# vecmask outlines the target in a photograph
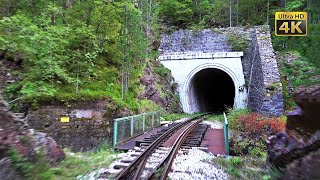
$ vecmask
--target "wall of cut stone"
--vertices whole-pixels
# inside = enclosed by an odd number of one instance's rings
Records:
[[[248,40],[248,47],[245,51],[242,60],[243,71],[246,82],[248,93],[248,106],[252,111],[261,113],[268,116],[281,116],[284,112],[284,106],[283,102],[284,100],[282,92],[282,85],[280,79],[280,75],[274,51],[271,40],[270,30],[269,26],[256,26],[251,28],[240,27],[224,28],[220,29],[223,34],[227,35],[231,32],[233,33],[240,34]]]
[[[192,31],[193,30],[182,30],[176,31],[169,35],[167,34],[163,34],[160,46],[158,50],[161,55],[167,54],[187,52],[202,52],[206,53],[219,52],[229,52],[232,50],[227,43],[227,36],[223,34],[218,31],[216,32],[209,29],[200,31],[196,30]]]
[[[255,33],[254,32],[254,36],[252,40],[252,44],[249,48],[251,58],[247,60],[251,61],[250,67],[248,70],[247,78],[248,86],[248,107],[254,112],[261,112],[260,110],[263,103],[263,101],[265,94],[264,82],[261,63],[261,57],[260,57],[258,45]]]
[[[261,107],[260,106],[259,112],[269,116],[281,116],[284,112],[284,102],[283,104],[284,99],[282,91],[282,85],[280,79],[280,75],[274,51],[271,40],[270,30],[268,26],[260,26],[256,28],[256,36],[260,58],[261,60],[261,68],[263,77],[264,89],[264,96]]]
[[[98,147],[103,141],[112,142],[112,131],[113,126],[112,122],[116,115],[116,114],[121,115],[118,111],[109,109],[107,105],[111,103],[107,101],[99,101],[97,102],[81,102],[65,105],[64,104],[43,106],[37,110],[30,111],[28,117],[30,126],[36,129],[49,134],[52,137],[63,147],[71,147],[71,151],[86,151]],[[68,117],[70,122],[61,122],[61,118]]]

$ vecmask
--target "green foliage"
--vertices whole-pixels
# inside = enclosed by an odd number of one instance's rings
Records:
[[[139,108],[140,112],[150,112],[159,111],[157,110],[161,109],[161,107],[152,101],[144,99],[140,101],[139,102]]]
[[[165,121],[173,121],[178,120],[182,118],[185,118],[191,116],[188,114],[162,114],[161,117],[164,118]]]
[[[164,118],[165,121],[172,121],[179,120],[183,118],[191,118],[199,115],[202,113],[195,113],[193,114],[162,114],[161,117]]]
[[[187,22],[192,16],[192,8],[191,10],[188,6],[188,2],[179,0],[173,0],[175,1],[169,0],[163,0],[165,1],[161,1],[160,5],[159,14],[160,17],[164,17],[164,19],[170,23],[170,24],[178,26],[183,24]]]
[[[296,52],[281,52],[279,56],[278,57],[278,62],[280,66],[281,83],[282,83],[283,88],[284,100],[285,110],[290,110],[296,105],[292,99],[288,88],[289,88],[288,84],[289,82],[291,86],[292,84],[292,88],[295,88],[302,85],[306,86],[315,84],[320,83],[319,79],[316,77],[320,75],[320,71],[316,64],[310,62],[306,57],[300,55],[300,53]],[[289,55],[290,53],[290,58],[295,58],[292,60],[294,61],[289,63],[285,61],[287,58],[288,53]]]
[[[135,101],[137,97],[138,79],[142,72],[141,63],[144,58],[147,43],[140,25],[141,17],[140,11],[131,2],[124,0],[115,2],[103,1],[72,1],[72,6],[65,8],[65,1],[40,1],[36,3],[28,3],[16,0],[13,6],[12,12],[8,12],[9,16],[3,16],[0,20],[0,50],[5,52],[5,58],[22,64],[23,70],[23,80],[18,84],[12,85],[6,89],[7,96],[16,98],[22,96],[23,101],[29,103],[38,103],[56,100],[60,101],[93,100],[111,98],[120,107],[124,106],[133,109],[137,109],[139,105]],[[121,83],[120,69],[123,62],[129,67],[128,73],[130,77],[129,87],[124,99],[121,98]],[[5,1],[0,7],[9,7],[9,2]]]
[[[52,167],[49,171],[54,174],[54,179],[59,179],[64,180],[71,179],[75,179],[80,175],[84,175],[89,172],[96,170],[101,167],[108,167],[111,163],[116,158],[115,155],[119,153],[114,151],[113,151],[108,143],[103,143],[98,149],[96,152],[90,152],[82,153],[83,152],[74,153],[69,151],[71,150],[65,149],[66,157],[66,159],[64,160],[55,167]]]
[[[34,161],[32,162],[31,162],[26,158],[19,154],[18,154],[17,150],[13,149],[12,149],[8,152],[10,157],[12,161],[14,166],[18,171],[22,173],[23,177],[27,179],[37,180],[48,179],[54,179],[53,176],[53,172],[52,174],[49,170],[49,163],[46,159],[45,155],[41,152],[38,152]]]
[[[218,114],[220,115],[211,115],[206,118],[206,121],[214,121],[212,122],[216,121],[220,122],[224,122],[224,115],[222,114]]]
[[[309,62],[303,57],[296,53],[297,59],[292,63],[287,63],[283,61],[281,62],[282,66],[281,70],[281,74],[286,77],[291,81],[293,86],[296,87],[303,85],[310,85],[314,84],[319,83],[319,79],[314,78],[315,76],[320,75],[320,71],[318,67],[313,64]]]
[[[245,51],[248,46],[248,42],[247,38],[239,34],[234,33],[230,33],[229,32],[227,41],[230,45],[232,50],[235,51]]]
[[[212,159],[212,162],[218,166],[222,167],[228,174],[230,179],[263,179],[264,176],[268,177],[272,177],[269,171],[262,167],[265,165],[265,158],[258,158],[235,156],[237,157],[231,157],[230,159],[222,158],[216,158]]]
[[[320,45],[320,37],[319,33],[320,29],[320,25],[318,24],[309,24],[308,27],[308,35],[303,37],[293,37],[277,36],[273,36],[273,44],[275,49],[282,52],[292,51],[296,51],[297,52],[301,55],[302,61],[308,62],[312,64],[316,67],[320,67],[320,63],[318,53],[318,48]]]
[[[291,2],[287,2],[286,5],[285,10],[288,11],[296,11],[300,9],[301,9],[301,6],[302,8],[304,4],[304,0],[295,0]]]
[[[230,128],[234,128],[236,121],[242,116],[249,114],[250,110],[249,112],[249,109],[228,109],[227,113],[227,117],[229,125]]]
[[[231,126],[233,134],[230,140],[230,145],[231,153],[237,155],[248,155],[256,156],[261,157],[259,156],[266,157],[266,144],[265,142],[268,137],[284,130],[285,128],[285,120],[281,118],[271,118],[265,117],[261,115],[253,113],[249,113],[251,114],[246,114],[239,116],[236,120],[232,122]]]
[[[157,74],[163,77],[166,77],[170,75],[171,73],[171,71],[169,69],[162,66],[158,67],[154,67],[156,68],[154,69]]]

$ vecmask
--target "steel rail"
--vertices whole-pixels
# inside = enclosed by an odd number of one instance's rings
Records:
[[[148,158],[153,152],[157,147],[159,147],[166,138],[180,128],[192,121],[200,118],[208,114],[203,114],[198,116],[197,116],[188,120],[181,122],[176,125],[168,130],[164,133],[148,146],[146,150],[141,153],[132,163],[117,175],[114,179],[118,180],[121,179],[139,179],[140,176],[144,169],[146,162]]]
[[[162,173],[160,180],[165,180],[171,168],[171,166],[175,157],[184,141],[189,134],[203,119],[199,119],[188,125],[188,126],[179,136],[174,143],[166,157],[158,164],[154,170],[150,173],[146,179],[152,179],[154,175],[156,172],[160,167],[165,165],[165,167]]]

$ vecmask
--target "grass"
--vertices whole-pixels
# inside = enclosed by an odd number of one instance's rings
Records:
[[[182,118],[190,117],[190,114],[163,114],[161,117],[166,121],[173,121],[178,120]]]
[[[211,115],[206,118],[206,121],[212,121],[212,122],[216,121],[220,122],[224,122],[224,118],[223,114],[218,114],[216,115]]]
[[[218,166],[222,167],[229,176],[229,179],[262,179],[264,180],[275,179],[280,176],[279,171],[278,171],[274,169],[266,168],[265,161],[266,163],[266,159],[264,158],[251,157],[247,156],[248,157],[231,157],[230,159],[222,158],[216,158],[212,159],[212,162]]]
[[[85,174],[93,171],[96,170],[101,167],[107,167],[115,160],[115,156],[113,156],[119,153],[117,152],[112,150],[109,146],[103,145],[95,152],[90,152],[84,153],[80,152],[76,153],[72,153],[69,149],[65,149],[66,157],[66,159],[60,163],[59,164],[59,165],[50,169],[54,176],[54,179],[61,180],[68,180],[75,179],[80,175],[85,175]]]
[[[234,109],[229,109],[227,113],[227,117],[230,125],[230,122],[234,122],[235,121],[241,116],[249,113],[249,110],[247,109],[240,109],[232,110]],[[162,117],[163,118],[167,121],[173,121],[178,120],[182,118],[190,117],[194,117],[201,114],[201,113],[188,114],[182,113],[184,114],[163,114]],[[223,114],[216,114],[214,115],[210,115],[205,119],[208,121],[217,121],[222,122],[224,121],[224,117]]]
[[[233,125],[238,118],[239,120],[239,117],[250,113],[249,109],[238,109],[232,110],[234,109],[229,109],[227,112],[226,117],[227,115],[228,122],[231,128],[232,128]]]
[[[53,179],[53,173],[49,171],[49,166],[48,162],[45,157],[44,153],[42,151],[38,152],[35,156],[35,158],[32,163],[25,157],[24,157],[18,153],[16,149],[10,149],[8,153],[9,156],[12,162],[13,166],[17,171],[21,173],[21,176],[26,179],[40,180],[43,179]]]
[[[179,119],[190,117],[190,118],[200,115],[201,113],[188,114],[184,113],[185,114],[163,114],[161,117],[166,121],[172,121],[181,120]]]

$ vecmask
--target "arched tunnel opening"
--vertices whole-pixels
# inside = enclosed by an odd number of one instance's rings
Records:
[[[234,104],[235,92],[235,86],[233,81],[231,77],[225,72],[219,69],[211,68],[207,68],[209,69],[204,69],[195,74],[191,81],[190,88],[190,93],[192,100],[193,107],[196,112],[205,112],[220,113],[231,107],[232,108]]]

